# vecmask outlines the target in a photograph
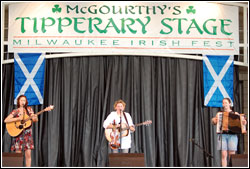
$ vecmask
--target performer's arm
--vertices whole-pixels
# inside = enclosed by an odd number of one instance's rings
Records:
[[[242,121],[242,124],[245,125],[247,124],[246,118],[245,117]],[[240,116],[241,115],[237,112],[234,113]]]
[[[22,116],[14,118],[14,115],[12,114],[10,114],[5,118],[4,123],[8,123],[18,121],[20,121],[24,118]]]
[[[129,125],[129,129],[132,133],[133,132],[135,131],[135,126],[134,126],[132,118],[129,113],[127,115],[126,113],[128,120]]]
[[[135,131],[135,127],[134,126],[130,126],[130,131],[133,132]]]
[[[212,124],[216,125],[217,123],[218,117],[217,119],[218,112],[215,117],[213,117],[211,121],[212,121]]]
[[[29,113],[30,111],[31,117],[33,122],[37,122],[38,120],[38,118],[36,114],[35,115],[32,108],[28,108]]]
[[[236,115],[241,115],[237,112],[235,112]]]
[[[247,124],[247,122],[245,118],[242,120],[242,124],[245,125]]]
[[[112,124],[114,119],[113,115],[111,112],[103,123],[103,127],[106,129],[113,129],[113,124]],[[117,125],[116,127],[118,127]]]
[[[37,122],[38,120],[38,118],[36,114],[33,114],[31,115],[32,119],[33,122]]]
[[[114,127],[115,126],[111,123],[105,128],[108,129],[113,129]],[[120,126],[120,124],[116,124],[115,127],[115,128],[119,128]]]

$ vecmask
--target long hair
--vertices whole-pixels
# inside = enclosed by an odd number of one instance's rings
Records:
[[[17,106],[19,109],[20,105],[20,100],[23,96],[26,100],[26,102],[24,106],[27,111],[27,109],[28,101],[26,96],[24,95],[20,95],[17,99]]]

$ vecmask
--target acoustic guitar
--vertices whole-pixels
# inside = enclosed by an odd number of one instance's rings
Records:
[[[105,135],[106,139],[110,142],[112,141],[111,137],[112,129],[105,129]],[[127,128],[122,128],[122,137],[127,136],[129,132],[129,128],[131,127],[125,127]],[[144,125],[149,125],[153,122],[150,120],[148,120],[142,123],[135,124],[135,128],[136,127]],[[120,133],[119,129],[117,132],[120,134]]]
[[[27,115],[27,113],[25,113],[24,116],[24,120],[12,122],[6,123],[6,128],[10,136],[15,137],[22,133],[23,130],[31,126],[32,122],[32,117]],[[49,111],[53,109],[54,107],[55,106],[51,105],[47,107],[41,111],[37,113],[36,114],[36,115],[40,115],[42,113],[46,111]]]

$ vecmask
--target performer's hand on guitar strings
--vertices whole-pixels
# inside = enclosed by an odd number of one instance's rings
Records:
[[[23,116],[20,116],[16,118],[15,117],[16,121],[20,121],[23,120]]]
[[[31,117],[33,122],[37,122],[38,120],[38,118],[36,114],[32,114]]]

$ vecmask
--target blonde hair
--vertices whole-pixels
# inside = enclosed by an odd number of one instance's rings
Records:
[[[114,106],[114,110],[116,110],[116,108],[117,104],[121,103],[124,107],[125,110],[126,103],[122,100],[121,99],[116,101],[115,102],[113,108]]]

